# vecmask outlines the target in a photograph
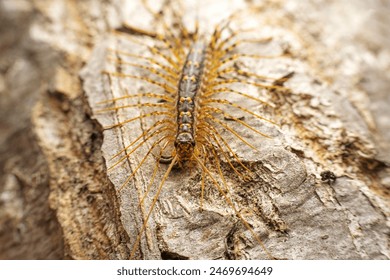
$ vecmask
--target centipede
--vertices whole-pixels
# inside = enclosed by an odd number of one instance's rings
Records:
[[[242,226],[245,232],[262,251],[264,258],[275,259],[274,255],[267,248],[255,227],[237,205],[233,193],[234,186],[230,178],[235,176],[237,183],[246,184],[257,176],[235,151],[238,145],[254,152],[259,151],[255,143],[274,138],[269,132],[278,131],[278,125],[268,113],[264,116],[263,112],[274,107],[269,101],[260,97],[259,91],[267,94],[289,90],[282,84],[289,76],[270,77],[241,67],[240,62],[245,59],[255,62],[272,59],[287,55],[283,50],[271,55],[253,52],[245,53],[239,51],[240,46],[251,47],[269,43],[273,38],[252,38],[242,34],[253,34],[254,28],[243,29],[238,26],[248,11],[240,11],[227,16],[210,30],[200,27],[199,20],[195,19],[191,28],[185,24],[180,9],[171,2],[166,3],[154,11],[146,0],[141,3],[160,28],[152,31],[124,24],[113,31],[112,36],[118,47],[106,47],[107,66],[102,73],[109,81],[112,97],[98,103],[96,114],[112,114],[114,122],[103,128],[107,131],[119,130],[132,135],[122,149],[115,151],[108,160],[108,172],[117,171],[126,164],[130,166],[123,180],[117,183],[119,193],[141,184],[145,187],[138,190],[137,206],[142,214],[138,230],[132,230],[130,259],[146,258],[140,250],[140,243],[148,244],[149,229],[159,222],[150,223],[157,208],[163,208],[164,202],[169,210],[172,203],[161,200],[169,182],[174,179],[187,177],[193,184],[191,191],[195,190],[198,212],[206,211],[213,202],[209,197],[212,192],[230,209],[234,221]],[[252,122],[260,122],[265,129],[258,129]],[[140,51],[133,51],[135,45]],[[148,167],[149,173],[143,170]]]

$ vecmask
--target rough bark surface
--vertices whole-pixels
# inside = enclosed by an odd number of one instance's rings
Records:
[[[255,72],[274,76],[295,73],[285,84],[290,90],[284,93],[272,93],[265,96],[275,109],[263,112],[280,124],[280,128],[265,125],[254,119],[245,119],[254,127],[272,135],[273,139],[255,137],[236,125],[241,134],[249,136],[259,151],[254,153],[234,137],[226,135],[226,140],[257,176],[252,181],[244,183],[231,174],[226,163],[222,167],[236,207],[262,239],[267,249],[277,258],[298,259],[390,259],[390,117],[388,111],[390,104],[390,67],[388,6],[380,1],[308,1],[270,1],[266,9],[257,9],[262,1],[211,1],[185,1],[184,22],[190,26],[199,14],[200,27],[205,33],[212,32],[215,24],[240,9],[250,9],[254,12],[243,24],[259,25],[258,37],[273,37],[272,45],[256,45],[256,52],[266,53],[270,50],[288,48],[292,56],[242,65]],[[139,158],[134,157],[120,167],[107,171],[112,156],[141,133],[144,123],[132,123],[121,128],[102,131],[103,127],[138,114],[134,109],[118,114],[99,114],[99,101],[119,96],[124,88],[131,92],[155,89],[142,81],[123,80],[116,84],[101,73],[113,64],[108,60],[107,49],[120,40],[109,31],[125,22],[140,29],[155,30],[161,28],[139,1],[73,1],[69,0],[41,1],[0,1],[0,257],[4,259],[127,259],[140,229],[156,189],[152,191],[141,208],[139,202],[154,168],[153,156],[137,176],[135,182],[118,191]],[[148,259],[245,259],[259,259],[268,257],[216,188],[207,181],[203,211],[199,209],[200,172],[175,170],[167,179],[140,243],[137,257]],[[135,54],[145,52],[143,46],[121,41],[115,48]],[[236,100],[252,110],[260,110],[246,100]],[[147,37],[137,36],[140,41],[153,44]],[[253,46],[240,49],[244,52],[253,52]],[[135,75],[146,73],[135,69]],[[167,168],[162,164],[161,173]]]

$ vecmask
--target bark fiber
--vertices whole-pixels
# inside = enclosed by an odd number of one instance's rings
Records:
[[[243,183],[230,171],[226,161],[222,167],[236,207],[258,234],[274,257],[284,259],[390,259],[390,247],[390,76],[389,5],[380,1],[268,1],[265,9],[259,9],[265,1],[219,0],[211,1],[184,1],[183,20],[190,26],[198,15],[202,32],[212,32],[215,24],[241,8],[254,11],[243,24],[258,26],[258,37],[272,37],[271,49],[288,49],[291,56],[237,65],[265,75],[280,76],[293,72],[292,76],[285,84],[290,90],[284,93],[265,94],[274,108],[263,112],[280,124],[279,128],[245,118],[253,127],[273,136],[270,140],[248,134],[246,129],[229,122],[241,135],[247,135],[259,151],[254,152],[228,133],[225,139],[257,176],[251,181]],[[143,123],[133,123],[118,129],[105,130],[102,128],[119,120],[137,116],[137,111],[129,111],[126,115],[98,113],[98,102],[117,96],[119,92],[102,72],[109,67],[107,50],[117,38],[110,31],[124,22],[141,29],[154,30],[161,28],[139,1],[112,0],[100,1],[45,0],[5,1],[0,3],[0,259],[127,259],[156,190],[152,190],[143,207],[139,207],[139,199],[145,191],[154,167],[153,156],[137,175],[135,182],[118,192],[120,186],[140,159],[136,156],[120,167],[108,171],[111,157],[142,132]],[[200,172],[175,170],[166,181],[139,246],[138,259],[260,259],[268,257],[217,189],[207,181],[203,210],[199,210],[200,190]],[[152,86],[142,81],[122,81],[119,86],[132,92],[153,90]],[[144,52],[144,46],[124,43],[115,47],[135,54]],[[253,110],[258,110],[255,104],[244,99],[241,104]],[[256,45],[256,52],[269,52],[266,45]],[[253,52],[253,47],[243,46],[240,50],[247,53]],[[162,1],[154,1],[150,7],[157,8]],[[152,40],[139,36],[143,42],[153,44]],[[140,69],[135,74],[144,75]]]

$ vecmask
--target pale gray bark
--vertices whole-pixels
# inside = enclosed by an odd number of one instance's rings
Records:
[[[281,124],[280,128],[246,117],[250,125],[274,137],[265,140],[230,122],[242,135],[248,135],[259,151],[253,152],[237,139],[226,133],[226,140],[257,176],[250,182],[241,182],[225,162],[222,167],[236,207],[258,234],[269,251],[277,258],[298,259],[386,259],[390,258],[389,233],[389,161],[389,117],[390,60],[387,12],[390,8],[379,1],[317,1],[275,1],[264,10],[255,10],[258,1],[222,1],[205,2],[185,1],[184,22],[190,26],[198,12],[202,32],[211,32],[215,24],[240,8],[251,8],[254,13],[243,20],[242,25],[259,24],[258,37],[273,37],[271,45],[242,46],[242,52],[263,53],[288,47],[293,56],[238,65],[264,75],[280,76],[295,72],[285,85],[291,89],[288,93],[267,93],[254,91],[276,106],[272,109],[260,108],[248,100],[236,100],[243,106],[261,112]],[[141,133],[147,122],[135,122],[117,129],[103,131],[102,127],[139,114],[136,109],[116,114],[96,112],[102,107],[98,102],[122,94],[121,89],[131,92],[154,90],[147,82],[131,80],[111,81],[101,71],[112,69],[113,65],[107,58],[107,49],[112,46],[128,52],[144,54],[146,49],[126,41],[113,45],[119,38],[108,32],[123,21],[142,29],[157,30],[161,28],[138,1],[127,1],[125,6],[121,1],[8,1],[0,2],[1,27],[0,31],[1,161],[0,258],[30,258],[127,259],[156,189],[152,189],[142,208],[138,205],[156,163],[152,156],[137,175],[136,181],[117,191],[145,152],[135,153],[125,165],[107,171],[112,156]],[[267,258],[265,253],[212,183],[207,180],[203,210],[199,210],[200,194],[200,172],[195,170],[174,170],[165,183],[140,244],[141,258],[150,259],[168,258],[199,259],[248,258],[254,259]],[[153,44],[153,40],[138,36],[142,42]],[[132,69],[133,74],[144,75],[145,71]],[[168,167],[161,164],[160,175]]]

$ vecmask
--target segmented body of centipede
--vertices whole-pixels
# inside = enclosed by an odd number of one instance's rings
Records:
[[[194,152],[194,148],[197,141],[194,136],[196,135],[195,130],[197,128],[195,124],[198,106],[196,105],[198,94],[201,89],[201,83],[204,65],[205,50],[205,46],[203,42],[195,42],[190,51],[187,57],[183,68],[178,87],[177,114],[177,133],[175,141],[176,155],[178,162],[187,161],[192,159]]]
[[[145,192],[140,199],[140,206],[144,207],[145,200],[150,192],[154,194],[142,226],[132,247],[131,258],[136,257],[138,245],[147,228],[147,224],[166,181],[173,169],[195,169],[201,173],[201,190],[200,207],[203,208],[204,191],[208,184],[214,186],[242,223],[264,250],[269,258],[273,258],[251,226],[240,213],[231,197],[221,165],[223,161],[241,180],[251,179],[251,170],[241,161],[225,138],[224,133],[230,134],[250,149],[257,150],[253,144],[223,120],[225,118],[262,137],[271,137],[252,126],[242,118],[229,112],[234,109],[241,113],[275,126],[272,121],[251,110],[232,101],[226,96],[233,95],[267,106],[268,103],[254,96],[230,86],[234,84],[239,84],[271,90],[284,90],[283,86],[270,83],[275,79],[238,69],[233,63],[242,58],[261,59],[270,57],[253,54],[234,53],[239,44],[258,42],[267,42],[270,38],[255,40],[239,38],[240,31],[231,31],[229,26],[234,17],[230,17],[218,24],[209,39],[205,36],[200,36],[197,27],[192,33],[186,28],[178,16],[174,14],[179,23],[177,35],[163,21],[165,34],[142,31],[128,26],[123,27],[115,33],[120,37],[145,47],[152,56],[139,55],[123,50],[110,51],[116,57],[111,57],[119,67],[114,71],[104,71],[111,78],[130,79],[142,81],[157,89],[150,92],[127,93],[121,96],[106,100],[100,104],[115,104],[100,110],[100,113],[138,108],[141,113],[137,116],[118,121],[105,129],[122,127],[134,122],[150,119],[154,119],[143,128],[143,132],[132,140],[129,144],[111,158],[116,161],[111,165],[110,170],[122,164],[145,146],[150,145],[118,190],[128,187],[150,157],[155,157],[155,164]],[[136,33],[153,39],[160,47],[152,46],[134,38]],[[148,75],[137,75],[126,73],[126,66],[144,70]],[[122,105],[117,103],[124,100],[133,100],[140,98],[140,102]],[[159,176],[159,170],[162,163],[169,164],[165,171]]]

